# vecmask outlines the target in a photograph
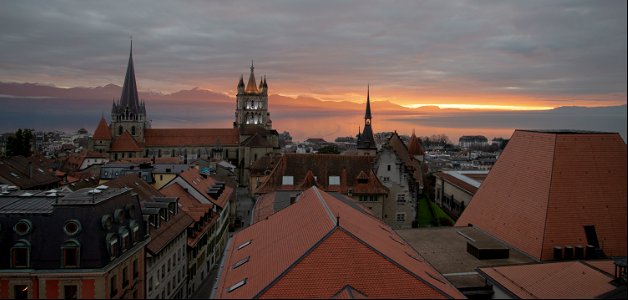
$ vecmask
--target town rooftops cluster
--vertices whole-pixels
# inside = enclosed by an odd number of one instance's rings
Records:
[[[462,294],[428,264],[389,227],[373,216],[350,206],[316,187],[311,187],[300,195],[296,203],[257,223],[235,234],[228,245],[218,284],[214,293],[215,298],[272,298],[281,297],[330,298],[335,296],[350,295],[370,297],[417,298],[463,298]]]

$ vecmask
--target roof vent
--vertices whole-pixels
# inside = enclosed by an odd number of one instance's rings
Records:
[[[101,190],[105,190],[109,188],[107,185],[98,185],[100,186],[96,187],[96,189]]]
[[[87,192],[88,195],[92,195],[101,193],[101,190],[97,189],[92,189]]]

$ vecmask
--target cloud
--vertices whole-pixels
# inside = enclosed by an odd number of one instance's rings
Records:
[[[129,35],[133,36],[137,79],[141,89],[168,92],[199,86],[222,92],[233,92],[240,74],[247,74],[250,59],[255,59],[256,75],[267,74],[271,92],[285,94],[336,95],[349,98],[351,93],[363,94],[366,83],[374,85],[374,97],[394,97],[403,104],[447,98],[454,102],[503,101],[518,97],[550,102],[554,99],[601,99],[609,104],[626,103],[626,1],[451,1],[349,1],[333,2],[301,1],[167,2],[141,1],[92,2],[74,1],[37,2],[13,1],[3,4],[0,14],[0,81],[42,82],[66,86],[100,86],[110,83],[121,84],[125,70]]]

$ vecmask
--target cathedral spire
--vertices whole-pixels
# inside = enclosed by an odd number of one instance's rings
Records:
[[[249,78],[245,91],[247,93],[258,93],[258,89],[256,85],[256,82],[254,74],[254,67],[253,60],[250,68],[251,70]]]
[[[372,119],[370,104],[370,85],[371,84],[367,85],[367,99],[366,106],[365,119],[366,121],[367,119],[370,124],[370,119]]]
[[[132,53],[132,39],[131,42],[129,59],[126,73],[119,104],[122,109],[126,108],[128,107],[130,112],[137,113],[139,112],[139,99],[135,77],[134,67]]]

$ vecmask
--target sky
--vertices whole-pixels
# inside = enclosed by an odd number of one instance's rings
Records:
[[[437,105],[444,107],[526,109],[542,109],[563,106],[606,106],[626,104],[627,58],[626,0],[591,1],[527,1],[140,1],[2,1],[0,12],[0,82],[37,82],[61,87],[122,85],[132,35],[136,75],[140,90],[168,92],[198,87],[234,96],[240,74],[247,77],[253,59],[257,78],[266,74],[270,93],[294,97],[301,95],[326,100],[364,102],[368,83],[371,87],[371,101],[386,100],[406,106]]]

